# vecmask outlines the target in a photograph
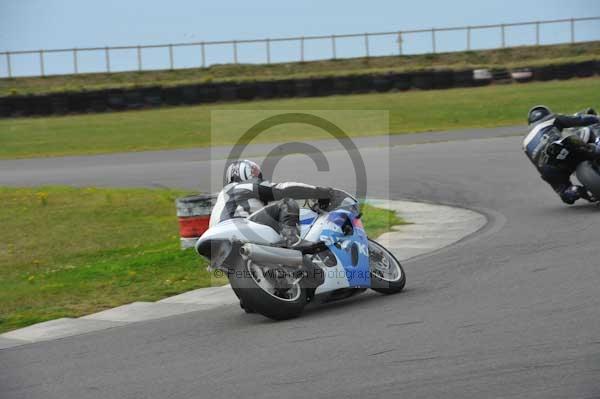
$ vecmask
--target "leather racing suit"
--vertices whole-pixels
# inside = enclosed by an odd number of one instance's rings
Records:
[[[552,114],[535,124],[530,132],[523,141],[523,148],[527,156],[538,170],[543,180],[549,184],[565,203],[572,204],[579,198],[593,200],[582,186],[573,185],[570,178],[579,163],[584,160],[594,160],[600,158],[600,148],[597,144],[599,137],[587,131],[585,135],[570,135],[566,138],[562,136],[562,131],[567,128],[583,127],[599,123],[600,119],[594,115],[583,115],[579,114],[574,116]]]

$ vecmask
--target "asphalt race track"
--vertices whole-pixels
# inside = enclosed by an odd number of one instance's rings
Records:
[[[479,233],[453,247],[405,263],[408,279],[406,291],[393,297],[370,294],[312,309],[296,320],[275,323],[256,315],[247,315],[234,306],[119,327],[110,330],[0,351],[0,398],[227,398],[238,397],[475,398],[600,398],[600,261],[598,251],[600,208],[588,204],[565,207],[523,156],[515,129],[498,129],[476,133],[448,133],[444,142],[420,144],[418,136],[409,136],[390,149],[391,165],[381,161],[381,153],[389,151],[373,141],[360,146],[368,169],[370,195],[388,195],[394,199],[417,199],[464,206],[485,213],[490,223]],[[207,182],[203,172],[190,176],[190,166],[207,171],[209,159],[190,160],[192,152],[180,152],[178,157],[165,152],[85,158],[0,161],[0,184],[72,183],[82,185],[165,185],[202,188]],[[345,174],[315,174],[314,183],[350,187],[354,178],[351,169]],[[298,179],[298,162],[282,162],[276,174],[281,178]],[[327,154],[332,165],[348,154],[336,151]],[[392,179],[389,185],[378,172],[389,168]],[[300,176],[311,176],[314,168],[309,165]]]

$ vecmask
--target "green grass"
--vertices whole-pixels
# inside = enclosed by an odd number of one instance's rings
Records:
[[[117,113],[83,115],[59,117],[0,119],[0,159],[55,156],[198,147],[233,144],[237,137],[234,130],[211,137],[210,115],[213,110],[388,110],[390,117],[390,131],[394,134],[464,128],[492,127],[515,124],[524,124],[527,110],[534,104],[544,103],[561,112],[573,112],[588,106],[599,106],[600,77],[564,81],[538,82],[526,84],[497,85],[475,88],[338,96],[179,107]],[[301,125],[286,125],[268,130],[257,139],[261,142],[327,138],[327,133]],[[351,136],[360,136],[382,134],[381,124],[357,117],[350,125],[348,132]],[[245,118],[233,118],[232,127],[245,125]]]
[[[600,59],[600,42],[543,46],[527,46],[503,49],[432,54],[348,59],[256,65],[247,64],[233,65],[217,65],[206,68],[198,68],[168,71],[127,72],[107,74],[103,73],[26,78],[0,79],[0,96],[19,94],[39,94],[57,92],[153,86],[171,86],[197,83],[301,78],[391,72],[411,71],[429,69],[457,69],[486,67],[493,68],[506,67],[510,68]]]
[[[179,250],[178,227],[173,200],[183,193],[175,190],[74,188],[62,187],[33,188],[0,188],[0,295],[0,333],[32,324],[61,317],[76,317],[135,301],[152,301],[197,288],[223,284],[226,280],[216,278],[206,271],[206,262],[191,251]],[[401,222],[391,211],[364,206],[364,221],[369,235],[376,235]]]
[[[397,215],[394,211],[387,210],[379,208],[363,203],[361,206],[361,210],[363,214],[361,218],[362,222],[369,237],[376,238],[382,234],[389,231],[394,226],[409,224]]]

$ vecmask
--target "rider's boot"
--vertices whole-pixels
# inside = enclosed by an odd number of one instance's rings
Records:
[[[299,224],[299,214],[300,212],[299,207],[295,200],[287,198],[281,200],[280,215],[280,232],[287,247],[293,247],[301,242]]]

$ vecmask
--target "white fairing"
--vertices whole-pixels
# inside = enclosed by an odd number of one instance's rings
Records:
[[[226,220],[210,227],[201,237],[196,244],[196,248],[206,241],[215,240],[236,240],[266,245],[277,243],[281,241],[281,236],[274,230],[271,227],[248,220],[244,218],[236,218]],[[320,215],[308,209],[302,208],[300,216],[302,230],[301,234],[304,240],[313,242],[317,242],[321,240],[321,232],[325,229],[330,229],[340,228],[328,221],[328,213],[324,213]],[[334,267],[327,267],[318,265],[323,268],[325,275],[325,282],[317,288],[315,294],[321,294],[350,286],[346,276],[346,272],[340,260],[336,259],[338,264]]]
[[[264,245],[277,243],[281,240],[281,236],[274,230],[271,227],[248,220],[244,218],[234,218],[222,222],[216,225],[211,227],[201,236],[196,245],[197,246],[206,241],[211,240],[238,240],[244,242],[250,242]]]
[[[306,239],[306,236],[310,230],[312,226],[317,219],[318,215],[317,213],[309,209],[305,208],[300,208],[300,227],[301,229],[300,234],[301,238]]]

